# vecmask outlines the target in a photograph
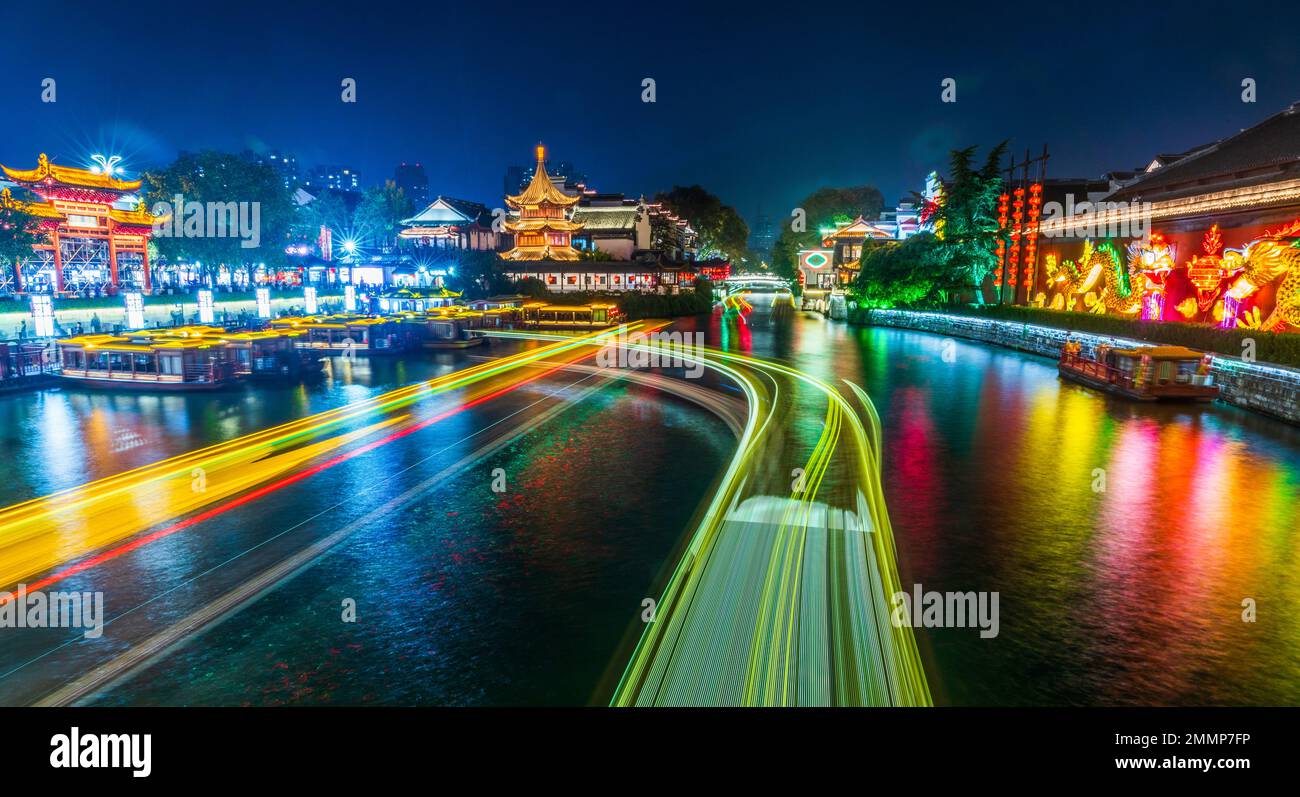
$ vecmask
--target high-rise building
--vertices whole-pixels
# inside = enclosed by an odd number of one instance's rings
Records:
[[[772,250],[776,240],[776,232],[769,216],[761,210],[757,215],[755,222],[750,229],[750,238],[748,244],[750,249],[755,255],[764,260],[770,260]]]
[[[307,172],[302,184],[308,191],[329,189],[337,191],[352,192],[357,192],[361,190],[359,171],[350,168],[334,165],[321,165],[313,168]]]
[[[394,182],[403,192],[415,207],[422,207],[428,204],[428,178],[421,164],[403,162],[394,169]]]
[[[298,164],[295,156],[273,150],[262,153],[246,150],[243,154],[244,159],[256,164],[269,166],[280,176],[286,188],[295,188],[300,181],[300,173]]]

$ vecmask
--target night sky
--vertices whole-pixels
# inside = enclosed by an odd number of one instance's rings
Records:
[[[1011,139],[1014,150],[1052,148],[1051,176],[1089,176],[1145,164],[1155,153],[1179,151],[1249,126],[1300,98],[1300,50],[1288,5],[1178,3],[1161,12],[1138,4],[1003,4],[1032,10],[1019,16],[982,3],[799,4],[714,6],[660,3],[571,3],[551,14],[506,3],[315,3],[7,3],[0,10],[4,67],[0,72],[0,163],[30,169],[43,150],[57,163],[83,165],[92,152],[123,154],[128,172],[169,162],[178,149],[276,149],[296,154],[302,168],[329,162],[359,168],[367,185],[389,178],[398,161],[420,161],[427,170],[431,192],[499,205],[505,166],[528,163],[532,146],[544,141],[553,159],[572,161],[598,190],[648,195],[676,184],[702,183],[752,220],[761,209],[780,222],[800,198],[821,185],[876,184],[890,203],[916,188],[954,146]],[[358,103],[339,101],[344,76],[358,80]],[[957,79],[958,102],[940,103],[940,81]],[[1242,78],[1258,81],[1258,103],[1241,102]],[[40,102],[41,80],[57,79],[57,103]],[[657,81],[657,103],[641,103],[641,80]]]

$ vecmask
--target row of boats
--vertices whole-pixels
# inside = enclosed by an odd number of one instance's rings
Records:
[[[199,325],[138,330],[114,334],[88,334],[56,340],[62,380],[95,387],[201,390],[217,388],[245,378],[305,378],[321,374],[325,356],[391,354],[421,349],[454,350],[483,345],[485,329],[532,328],[585,330],[610,327],[623,320],[616,304],[559,305],[518,297],[495,297],[472,304],[451,305],[377,315],[347,313],[277,318],[256,329],[234,330],[219,326]]]

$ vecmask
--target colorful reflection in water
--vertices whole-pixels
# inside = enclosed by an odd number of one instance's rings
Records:
[[[1296,704],[1300,697],[1300,582],[1300,431],[1229,406],[1132,405],[1059,380],[1052,361],[963,341],[947,343],[940,336],[885,328],[856,328],[803,316],[792,326],[793,334],[751,320],[753,353],[789,359],[818,377],[853,380],[867,388],[881,412],[886,438],[886,488],[905,581],[940,591],[990,590],[1000,592],[1001,634],[985,641],[972,629],[929,629],[922,633],[937,702],[964,704]],[[1243,622],[1244,599],[1258,606],[1257,622]]]

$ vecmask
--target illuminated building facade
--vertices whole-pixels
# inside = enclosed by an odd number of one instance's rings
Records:
[[[1147,319],[1215,323],[1226,328],[1256,328],[1268,331],[1300,331],[1300,102],[1235,135],[1171,159],[1155,159],[1140,176],[1083,209],[1045,207],[1037,243],[1042,256],[1029,302],[1042,306]]]
[[[89,170],[55,165],[42,152],[35,169],[23,170],[0,166],[6,178],[37,198],[30,201],[18,200],[8,188],[0,196],[0,202],[17,206],[36,217],[45,240],[34,247],[33,256],[0,274],[0,292],[103,294],[126,289],[147,291],[151,288],[148,246],[154,219],[135,194],[142,182],[120,179],[116,159],[97,158],[101,165]]]
[[[874,243],[895,240],[895,235],[860,216],[847,224],[821,230],[823,249],[831,251],[831,264],[834,276],[833,284],[842,285],[853,283],[860,269],[860,264],[864,251]]]
[[[501,236],[493,229],[491,212],[483,204],[449,197],[440,196],[415,215],[401,222],[403,228],[399,234],[401,240],[412,245],[416,250],[440,252],[469,250],[476,251],[493,251],[498,250]]]
[[[572,243],[572,235],[582,229],[582,224],[572,220],[573,210],[580,200],[580,196],[564,194],[551,180],[545,169],[545,149],[539,145],[536,150],[537,162],[532,180],[521,194],[506,196],[507,205],[518,213],[516,217],[505,222],[506,230],[514,236],[514,246],[502,255],[505,260],[528,261],[578,261],[581,255]]]

